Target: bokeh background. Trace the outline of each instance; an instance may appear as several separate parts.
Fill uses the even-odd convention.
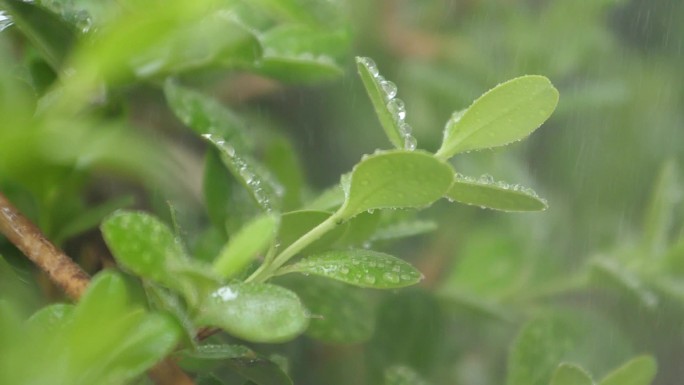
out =
[[[235,110],[252,133],[257,151],[264,159],[281,143],[262,139],[277,134],[295,153],[308,184],[303,193],[308,198],[332,185],[364,155],[389,146],[358,77],[353,56],[372,56],[383,75],[397,85],[420,149],[435,150],[441,141],[443,125],[454,111],[467,107],[475,98],[501,82],[527,73],[548,76],[560,92],[560,104],[550,119],[527,140],[500,148],[458,155],[452,161],[459,172],[477,177],[483,174],[532,187],[549,202],[549,209],[539,213],[503,213],[441,201],[417,216],[439,224],[434,231],[394,242],[377,241],[373,247],[410,260],[427,276],[421,287],[386,294],[368,293],[369,306],[353,310],[373,333],[368,342],[348,344],[323,343],[307,337],[283,346],[258,347],[287,358],[296,384],[380,384],[384,369],[403,364],[430,383],[473,385],[516,384],[511,378],[512,350],[521,331],[543,315],[559,322],[558,330],[573,330],[563,357],[584,364],[598,377],[636,353],[654,354],[660,364],[656,385],[677,384],[684,375],[684,310],[682,221],[680,167],[684,152],[684,3],[679,0],[397,0],[299,1],[301,7],[319,7],[341,73],[311,78],[255,71],[239,66],[183,73],[181,80]],[[53,132],[19,132],[11,127],[24,122],[9,113],[21,102],[19,94],[41,95],[53,74],[8,19],[0,18],[1,76],[27,80],[22,86],[0,90],[4,114],[0,119],[0,185],[15,202],[93,271],[104,265],[88,252],[102,247],[96,231],[59,233],[72,212],[128,193],[136,206],[168,216],[167,200],[173,202],[190,243],[200,244],[206,218],[201,197],[204,147],[171,113],[154,78],[119,87],[96,114],[129,128],[123,131],[112,128],[104,139],[101,131],[60,131],[79,146],[46,145]],[[60,297],[42,281],[26,307],[37,306]],[[29,276],[32,268],[1,242],[4,257]],[[47,5],[87,9],[96,16],[98,7],[86,1],[52,2]],[[525,359],[543,361],[546,355],[543,349]],[[561,342],[540,337],[540,346]]]

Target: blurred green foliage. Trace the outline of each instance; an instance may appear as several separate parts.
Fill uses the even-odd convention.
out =
[[[0,382],[21,383],[38,362],[57,383],[147,383],[130,357],[160,358],[180,342],[179,363],[202,384],[240,383],[283,384],[291,377],[295,384],[451,384],[474,385],[616,384],[628,377],[636,385],[677,383],[683,375],[684,251],[680,168],[684,139],[684,2],[639,0],[561,1],[258,0],[167,1],[1,0],[0,17],[0,190],[92,274],[113,263],[97,229],[104,217],[122,207],[152,211],[168,225],[164,234],[181,238],[189,250],[177,250],[176,275],[161,278],[169,282],[182,275],[213,288],[216,278],[207,264],[263,206],[254,189],[246,189],[255,178],[269,183],[283,208],[335,209],[343,200],[334,188],[312,203],[362,156],[388,144],[356,73],[355,55],[373,56],[384,76],[399,84],[407,118],[422,149],[438,150],[443,123],[482,93],[507,79],[527,74],[547,75],[561,92],[558,108],[543,129],[523,144],[471,153],[450,162],[459,173],[520,181],[548,197],[549,209],[543,213],[506,214],[439,202],[425,212],[364,213],[349,221],[349,230],[322,241],[391,252],[412,262],[426,277],[420,287],[385,293],[368,292],[318,278],[278,277],[275,282],[298,295],[312,314],[306,336],[281,345],[251,344],[220,333],[196,347],[184,300],[208,295],[209,289],[180,298],[161,287],[118,272],[99,275],[93,290],[109,285],[121,301],[110,304],[49,305],[62,299],[3,237],[0,243],[0,370]],[[194,134],[219,134],[229,139],[237,155],[258,166],[251,176],[240,172],[240,164],[225,148]],[[146,339],[127,344],[131,356],[108,354],[106,347],[125,337]],[[76,329],[72,323],[112,323],[117,331],[101,335],[93,328]],[[75,353],[75,367],[63,368],[46,357]],[[297,215],[314,225],[325,220],[313,211]],[[99,312],[113,316],[102,321],[87,318]],[[130,322],[147,326],[131,335]],[[79,365],[92,369],[78,379]],[[257,267],[240,265],[248,275]],[[208,309],[206,317],[223,317]]]

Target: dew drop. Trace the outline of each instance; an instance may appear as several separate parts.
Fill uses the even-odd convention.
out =
[[[384,92],[387,99],[388,100],[393,99],[397,94],[397,87],[393,82],[386,80],[384,80],[380,82],[380,86],[381,86]]]
[[[379,75],[379,71],[376,64],[372,59],[365,57],[359,59],[368,70],[373,77],[378,77]]]
[[[349,268],[343,266],[343,267],[340,268],[340,272],[343,274],[349,274],[350,271]]]
[[[412,132],[412,128],[408,123],[402,122],[403,123],[399,124],[399,129],[403,137],[411,134]]]
[[[388,282],[393,283],[395,284],[400,282],[400,276],[397,274],[393,272],[385,272],[383,275],[383,279],[387,281]]]
[[[483,184],[492,184],[494,183],[494,179],[491,175],[487,174],[484,174],[480,176],[477,182]]]
[[[376,282],[376,278],[374,275],[368,274],[364,276],[364,282],[366,282],[368,284],[373,284]]]
[[[400,99],[396,98],[391,100],[387,103],[387,108],[394,117],[396,121],[403,121],[406,116],[406,112],[405,103]]]
[[[417,141],[414,137],[410,135],[406,135],[404,138],[404,148],[411,151],[415,150],[417,146]]]

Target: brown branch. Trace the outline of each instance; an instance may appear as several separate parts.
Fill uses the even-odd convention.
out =
[[[85,272],[65,254],[50,242],[34,224],[20,213],[7,199],[4,195],[0,192],[0,232],[42,270],[47,273],[52,281],[62,288],[67,295],[74,300],[78,300],[85,291],[90,279],[87,273]]]
[[[51,281],[59,285],[71,299],[78,300],[85,291],[90,281],[88,274],[68,256],[48,240],[39,229],[16,208],[9,201],[0,191],[0,232],[26,256],[50,277]],[[173,360],[167,358],[156,365],[147,372],[150,377],[157,385],[193,385],[194,383],[190,377],[179,368]]]

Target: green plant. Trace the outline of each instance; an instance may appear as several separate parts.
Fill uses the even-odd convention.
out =
[[[655,359],[642,352],[661,352],[668,336],[659,333],[653,343],[634,337],[655,321],[676,326],[680,311],[681,240],[674,239],[676,166],[668,162],[659,178],[638,244],[611,249],[571,272],[549,263],[557,245],[527,245],[519,235],[533,229],[532,221],[506,227],[466,210],[454,221],[449,202],[504,211],[542,211],[548,203],[529,188],[494,180],[491,175],[465,176],[481,154],[466,154],[523,140],[549,117],[558,104],[558,92],[546,77],[527,75],[500,84],[448,118],[442,134],[430,127],[444,104],[451,108],[508,73],[551,73],[563,81],[573,76],[567,67],[550,60],[530,33],[531,15],[521,13],[518,32],[492,48],[521,46],[540,68],[481,66],[480,53],[458,58],[453,74],[417,66],[399,78],[412,86],[404,100],[435,104],[423,109],[414,133],[395,84],[384,78],[371,58],[346,59],[356,31],[336,2],[295,0],[139,2],[37,1],[1,0],[0,9],[0,163],[0,229],[7,239],[0,239],[0,383],[173,383],[277,385],[295,383],[423,384],[436,383],[532,385],[650,385],[656,374]],[[332,81],[344,73],[353,63],[391,149],[370,150],[331,187],[322,191],[307,183],[296,149],[304,140],[284,131],[285,124],[248,102],[229,108],[217,83],[234,80],[245,94]],[[560,1],[541,9],[544,15],[588,14],[595,24],[607,7],[604,3],[572,7]],[[28,256],[78,304],[54,304],[61,300],[22,258]],[[430,247],[458,250],[458,262],[429,262]],[[408,238],[437,230],[434,243],[419,254]],[[617,296],[615,303],[584,306],[584,296]],[[462,245],[440,246],[440,239],[463,233]],[[51,245],[66,248],[94,280]],[[580,34],[579,40],[602,34],[598,23]],[[148,116],[161,117],[153,132],[142,127]],[[492,154],[517,167],[512,151]],[[552,22],[545,28],[553,32],[565,24]],[[320,113],[313,104],[305,106],[310,116]],[[364,115],[355,111],[352,122],[359,123]],[[615,321],[624,314],[629,326]],[[47,266],[59,259],[58,270]]]

